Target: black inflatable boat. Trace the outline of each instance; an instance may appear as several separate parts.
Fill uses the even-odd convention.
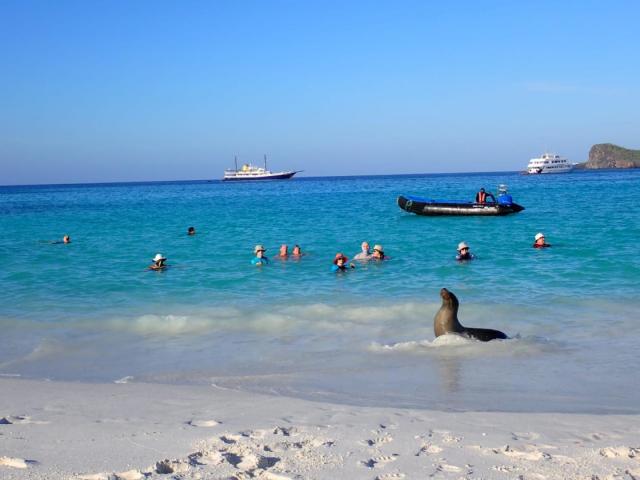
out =
[[[522,211],[525,208],[511,201],[505,202],[499,196],[497,202],[489,202],[482,204],[471,202],[455,202],[429,199],[407,195],[400,195],[397,200],[398,206],[405,211],[419,215],[430,216],[501,216]]]

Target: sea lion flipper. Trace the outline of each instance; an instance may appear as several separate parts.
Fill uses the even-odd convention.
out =
[[[492,329],[476,328],[465,328],[465,333],[468,337],[476,339],[482,341],[489,341],[497,339],[508,339],[508,336],[504,333],[500,331]]]

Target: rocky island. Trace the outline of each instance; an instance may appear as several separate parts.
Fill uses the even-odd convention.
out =
[[[588,161],[574,165],[578,169],[598,169],[621,168],[640,168],[640,150],[628,149],[609,143],[603,144],[596,144],[591,147]]]

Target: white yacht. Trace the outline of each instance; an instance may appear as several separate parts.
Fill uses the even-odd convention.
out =
[[[235,169],[226,169],[224,172],[223,181],[237,181],[260,180],[267,180],[288,179],[294,176],[299,171],[290,171],[272,172],[267,169],[266,158],[265,154],[264,161],[264,167],[260,167],[250,164],[243,164],[239,170],[237,166],[237,157],[235,160]]]
[[[527,167],[527,173],[532,174],[566,173],[571,172],[573,168],[573,164],[569,162],[567,158],[551,153],[544,153],[538,158],[532,158]]]

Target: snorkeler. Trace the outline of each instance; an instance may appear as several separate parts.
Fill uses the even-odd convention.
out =
[[[268,264],[269,262],[268,258],[263,253],[267,250],[261,244],[257,244],[254,249],[255,256],[252,260],[250,264],[259,266]]]
[[[459,243],[457,249],[458,253],[456,257],[457,262],[458,261],[465,261],[472,260],[476,258],[475,255],[470,252],[470,249],[467,243],[463,241]]]
[[[167,259],[167,258],[162,255],[161,253],[157,253],[153,259],[152,260],[153,263],[148,267],[148,269],[153,270],[162,270],[168,267],[165,263]]]

